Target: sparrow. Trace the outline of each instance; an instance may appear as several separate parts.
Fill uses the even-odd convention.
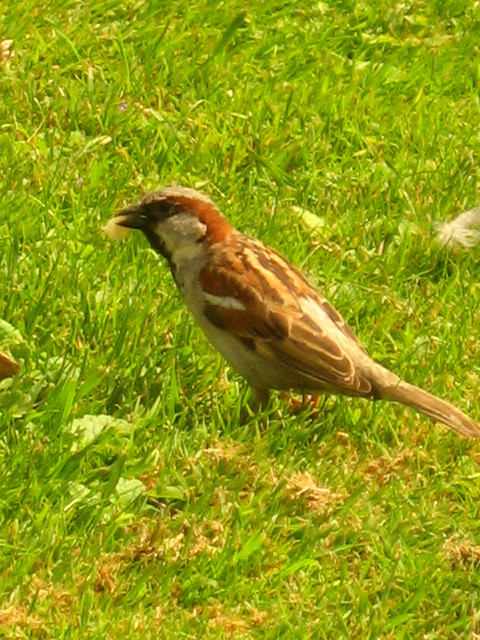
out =
[[[209,197],[193,189],[184,187],[167,187],[147,194],[138,202],[119,211],[103,229],[111,237],[122,238],[135,229],[141,230],[154,250],[166,258],[177,286],[189,310],[210,342],[251,386],[255,405],[266,405],[271,389],[296,391],[308,394],[338,394],[393,401],[409,406],[465,437],[480,438],[480,426],[453,405],[407,382],[371,358],[340,314],[298,269],[276,251],[256,239],[243,234],[232,226]]]

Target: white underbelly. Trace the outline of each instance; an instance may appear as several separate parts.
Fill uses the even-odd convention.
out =
[[[215,347],[232,366],[241,375],[253,386],[264,386],[264,363],[257,353],[243,344],[234,336],[212,324],[205,315],[203,295],[198,286],[187,286],[187,282],[198,282],[197,278],[184,278],[182,283],[185,283],[181,289],[187,307],[211,344]]]

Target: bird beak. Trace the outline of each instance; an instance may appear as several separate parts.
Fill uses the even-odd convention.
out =
[[[151,225],[151,221],[145,208],[142,204],[134,204],[123,209],[110,219],[102,229],[103,233],[112,240],[117,241],[121,241],[125,239],[131,234],[134,229],[140,230],[147,234],[149,233]]]
[[[117,226],[124,227],[131,229],[136,229],[145,230],[151,221],[146,213],[145,208],[142,204],[134,204],[123,209],[114,216],[113,220]]]

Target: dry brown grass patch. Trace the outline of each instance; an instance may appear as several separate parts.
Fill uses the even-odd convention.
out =
[[[112,595],[116,594],[118,591],[118,580],[117,576],[120,564],[115,555],[103,554],[95,563],[95,571],[94,590],[98,593],[102,593],[106,592]]]
[[[203,449],[203,453],[209,458],[214,460],[216,462],[225,461],[230,462],[235,461],[238,463],[247,462],[245,458],[243,449],[238,443],[232,442],[224,442],[219,440],[210,446]]]
[[[201,605],[196,605],[192,610],[192,617],[197,618],[204,615],[207,618],[209,627],[223,630],[226,636],[230,637],[243,634],[254,627],[260,627],[264,622],[268,616],[267,612],[258,610],[254,608],[249,608],[243,615],[238,612],[227,612],[222,604],[218,603],[205,608]]]
[[[310,472],[297,472],[290,477],[286,486],[286,491],[290,498],[302,498],[306,499],[310,508],[323,514],[330,506],[342,503],[347,499],[349,494],[345,491],[338,493],[329,488],[322,487]]]
[[[368,461],[362,466],[361,473],[369,477],[378,481],[382,485],[386,484],[393,476],[404,471],[410,467],[414,459],[419,456],[427,457],[424,452],[416,451],[414,452],[409,449],[403,449],[392,458],[384,456]]]
[[[443,548],[446,554],[450,559],[463,565],[475,564],[476,565],[480,564],[480,545],[476,544],[469,540],[461,540],[458,535],[454,535],[444,543]]]
[[[29,588],[30,593],[40,602],[48,601],[50,606],[62,612],[70,611],[75,597],[71,590],[62,585],[52,581],[48,581],[37,576],[33,576],[30,583]]]
[[[147,492],[151,491],[157,487],[159,478],[164,466],[163,462],[159,462],[156,467],[152,470],[139,475],[139,479],[144,485]]]
[[[223,548],[225,543],[225,533],[223,524],[216,520],[204,520],[199,522],[191,523],[186,520],[182,520],[179,530],[173,531],[166,526],[160,518],[155,522],[148,518],[144,518],[126,528],[126,533],[134,533],[136,539],[125,545],[121,551],[103,554],[97,569],[99,588],[111,592],[115,591],[115,580],[113,576],[118,569],[141,559],[149,561],[165,561],[175,565],[183,556],[188,561],[203,552],[210,556]]]
[[[12,39],[5,39],[0,42],[0,63],[4,63],[15,57],[14,42]]]
[[[43,626],[43,620],[38,616],[29,615],[27,608],[19,604],[11,604],[0,609],[0,632],[3,630],[8,631],[6,630],[12,631],[17,627],[23,630],[40,630]]]

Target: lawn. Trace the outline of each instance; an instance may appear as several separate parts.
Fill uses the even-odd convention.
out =
[[[479,203],[480,166],[480,4],[462,0],[287,2],[108,0],[27,0],[0,4],[0,175],[0,345],[19,361],[21,373],[0,383],[0,636],[7,639],[230,638],[480,638],[480,445],[464,440],[410,410],[397,405],[331,396],[320,404],[320,416],[289,410],[288,400],[277,395],[259,416],[244,412],[249,389],[210,346],[187,314],[167,268],[138,233],[122,244],[108,242],[99,230],[117,209],[159,186],[175,183],[205,190],[239,229],[263,239],[300,267],[340,310],[374,357],[410,381],[446,398],[480,421],[480,296],[478,251],[448,253],[434,244],[434,224]]]

